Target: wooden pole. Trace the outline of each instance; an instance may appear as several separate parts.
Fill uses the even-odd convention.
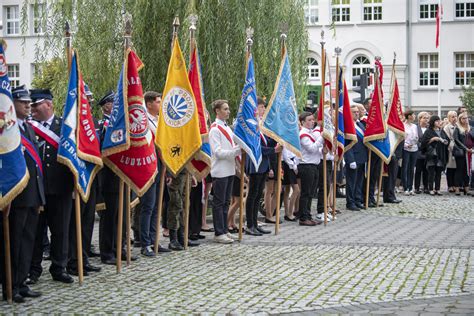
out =
[[[322,62],[322,75],[321,96],[321,100],[322,100],[321,104],[322,108],[318,109],[320,110],[322,115],[321,126],[321,131],[323,134],[324,128],[324,114],[325,108],[324,110],[325,104],[325,87],[326,57],[326,53],[324,47],[325,42],[324,41],[324,31],[321,31],[321,38]],[[327,225],[327,202],[328,204],[327,197],[327,168],[326,163],[327,159],[323,144],[323,195],[324,217],[324,224]]]
[[[131,228],[131,213],[130,200],[130,196],[131,190],[129,185],[125,185],[125,201],[126,221],[126,238],[127,252],[126,256],[127,266],[129,266],[131,262],[131,240],[130,236]]]
[[[117,224],[116,249],[116,269],[117,273],[121,272],[122,261],[121,256],[122,258],[122,236],[123,214],[123,210],[124,204],[123,206],[124,188],[124,182],[121,178],[119,184],[118,218]]]
[[[185,201],[184,210],[184,249],[187,250],[188,248],[189,226],[189,220],[190,200],[190,196],[191,184],[190,186],[191,177],[189,171],[186,171],[185,178],[186,183],[185,184]]]
[[[4,246],[5,252],[5,272],[6,280],[3,280],[6,282],[7,298],[7,302],[12,305],[12,283],[11,260],[10,238],[9,225],[9,213],[11,205],[10,203],[3,211],[2,217],[3,219]],[[2,44],[0,39],[0,45]]]
[[[242,241],[243,235],[243,221],[244,201],[244,195],[243,197],[244,191],[245,171],[245,167],[246,153],[242,152],[241,156],[240,169],[240,193],[239,220],[239,241]]]
[[[338,153],[338,141],[337,139],[339,135],[339,115],[340,107],[339,105],[341,88],[339,84],[340,80],[340,72],[339,57],[341,52],[341,48],[337,47],[335,48],[336,58],[336,92],[335,115],[334,119],[335,125],[335,133],[334,146],[333,177],[333,181],[332,186],[333,190],[332,201],[332,217],[335,221],[336,207],[336,195],[337,169],[339,160]]]
[[[280,222],[280,207],[281,193],[280,195],[281,188],[281,184],[282,176],[281,172],[282,164],[282,152],[278,152],[280,153],[277,153],[277,164],[276,185],[275,191],[276,197],[276,214],[275,233],[276,236],[279,232]]]
[[[370,182],[371,164],[371,150],[369,147],[368,152],[368,158],[366,182],[366,189],[365,204],[365,208],[368,209],[369,199],[369,186]]]
[[[68,72],[70,72],[72,60],[72,54],[71,35],[70,26],[68,21],[66,21],[65,28],[65,34],[66,46],[66,50],[68,66]]]
[[[158,196],[157,215],[156,231],[154,248],[155,254],[158,254],[159,243],[160,239],[161,215],[162,215],[163,202],[164,188],[165,182],[166,168],[164,163],[162,163],[162,167],[160,177],[160,184]]]
[[[384,163],[385,162],[381,161],[380,175],[379,176],[378,189],[376,203],[377,208],[379,206],[380,194],[382,187],[383,175],[384,167]]]

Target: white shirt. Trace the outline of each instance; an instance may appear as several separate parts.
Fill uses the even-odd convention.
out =
[[[404,150],[410,152],[414,152],[418,151],[418,126],[412,123],[408,123],[404,122],[405,133]],[[407,146],[412,145],[411,148]]]
[[[234,134],[230,127],[223,121],[219,119],[216,119],[215,124],[212,125],[209,134],[209,142],[211,149],[211,176],[214,178],[222,178],[235,175],[235,158],[241,153],[240,147],[234,143],[233,138]],[[228,137],[221,131],[221,128],[225,130]]]
[[[290,169],[295,170],[297,170],[297,166],[299,162],[299,161],[298,157],[291,151],[285,148],[283,148],[282,154],[282,158],[284,162],[288,165]]]
[[[44,123],[46,122],[48,126],[47,127],[49,130],[51,126],[54,118],[54,113],[48,120],[39,122],[42,123],[40,124],[44,126]]]
[[[304,127],[301,128],[300,135],[300,142],[301,148],[302,158],[300,162],[302,164],[314,164],[318,165],[321,161],[322,155],[321,151],[323,146],[324,141],[320,133],[316,134],[311,130]],[[309,135],[309,137],[303,135]]]

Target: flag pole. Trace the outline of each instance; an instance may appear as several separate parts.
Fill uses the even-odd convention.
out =
[[[74,202],[75,214],[76,241],[77,261],[77,265],[79,284],[82,285],[84,276],[83,269],[82,243],[82,232],[81,213],[80,194],[76,187],[74,190],[75,196]],[[64,28],[65,34],[66,52],[68,67],[68,75],[71,71],[72,59],[72,53],[71,34],[70,25],[67,20]]]
[[[326,56],[326,52],[324,48],[324,31],[321,31],[321,37],[322,61],[322,84],[321,99],[322,101],[320,106],[323,107],[319,110],[322,111],[321,129],[321,133],[325,132],[324,131],[324,122],[325,100],[325,88]],[[328,205],[327,196],[327,168],[326,163],[327,159],[325,149],[324,151],[325,141],[323,147],[323,194],[324,216],[324,224],[327,225],[327,216],[328,208],[327,210]]]
[[[11,253],[9,221],[9,212],[12,204],[8,204],[3,210],[2,219],[3,217],[3,225],[5,257],[5,269],[7,297],[7,303],[12,304],[12,284],[11,261]],[[3,45],[1,38],[0,40],[0,45]]]
[[[336,59],[336,92],[335,115],[335,133],[334,146],[333,181],[332,186],[333,190],[332,201],[332,216],[333,220],[335,219],[336,209],[336,194],[337,168],[339,164],[338,147],[338,140],[337,140],[339,132],[339,119],[338,121],[339,116],[340,106],[339,107],[341,87],[339,85],[340,79],[341,81],[340,75],[340,71],[339,58],[342,51],[340,47],[335,47]]]
[[[367,169],[366,182],[366,186],[365,205],[365,209],[369,210],[368,209],[369,199],[369,190],[371,171],[371,163],[372,157],[371,159],[372,151],[369,147],[368,149],[368,160]]]
[[[130,186],[125,184],[124,186],[125,194],[125,209],[126,215],[126,243],[127,247],[126,260],[127,266],[129,266],[131,262],[131,237],[130,239],[131,224],[130,195],[131,191]],[[125,51],[129,49],[131,45],[131,36],[132,30],[131,19],[131,15],[127,14],[125,18],[126,19],[125,24],[125,33],[124,37]],[[117,243],[117,247],[122,245]]]
[[[274,193],[276,196],[276,207],[275,230],[275,235],[278,235],[280,226],[280,212],[281,190],[281,185],[282,175],[281,171],[282,167],[282,153],[281,151],[277,153],[277,159],[276,182],[276,187]],[[280,36],[281,38],[281,58],[283,58],[285,54],[286,50],[286,44],[288,25],[284,24],[282,27],[282,32]]]

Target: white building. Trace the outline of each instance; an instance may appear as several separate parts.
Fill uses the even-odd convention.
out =
[[[359,95],[351,91],[353,86],[352,77],[374,66],[374,56],[381,56],[384,69],[383,88],[387,97],[389,96],[391,71],[394,52],[396,53],[396,70],[403,106],[421,110],[436,111],[438,103],[438,84],[440,84],[442,112],[462,105],[459,99],[462,85],[468,85],[470,80],[474,80],[474,0],[442,0],[443,14],[440,36],[440,49],[436,49],[436,14],[439,0],[307,0],[306,13],[307,28],[309,36],[309,77],[308,82],[319,94],[321,54],[321,29],[325,30],[325,46],[329,55],[333,82],[335,75],[335,47],[341,47],[340,64],[345,67],[345,77],[350,93],[351,99]],[[335,19],[335,39],[331,27],[331,16]]]
[[[38,1],[8,0],[0,0],[0,17],[3,28],[0,32],[0,37],[4,39],[7,43],[6,58],[8,65],[8,74],[14,88],[20,84],[26,84],[29,89],[35,73],[38,69],[35,63],[36,50],[42,48],[40,44],[45,28],[41,18],[45,11],[45,4],[30,4]],[[27,23],[22,25],[22,15],[27,14]]]

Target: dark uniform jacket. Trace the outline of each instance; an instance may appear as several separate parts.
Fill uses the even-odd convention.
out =
[[[363,144],[363,139],[358,136],[360,135],[357,135],[357,143],[351,148],[346,152],[344,154],[344,159],[346,164],[351,164],[349,163],[355,162],[358,164],[363,164],[367,163],[368,159],[368,154],[367,147]],[[357,122],[354,124],[357,124],[361,129],[365,130],[365,126],[361,122]]]

